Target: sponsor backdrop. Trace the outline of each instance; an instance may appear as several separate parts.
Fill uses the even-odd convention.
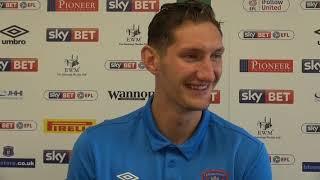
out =
[[[120,116],[142,106],[154,92],[154,77],[146,71],[140,60],[140,50],[147,40],[147,25],[163,3],[175,1],[149,0],[0,0],[0,137],[0,180],[40,179],[55,180],[65,180],[73,143],[83,130],[104,120]],[[243,127],[267,144],[275,180],[320,180],[319,138],[320,128],[319,110],[320,104],[320,25],[318,21],[320,13],[320,0],[309,1],[305,0],[207,0],[214,8],[223,28],[226,51],[224,58],[224,71],[222,79],[218,87],[212,91],[212,104],[209,108],[233,122]]]

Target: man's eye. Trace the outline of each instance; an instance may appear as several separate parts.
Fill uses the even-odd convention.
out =
[[[212,57],[213,62],[214,61],[221,60],[222,58],[222,54],[214,54]]]
[[[187,60],[197,60],[198,59],[198,55],[194,54],[186,54],[182,57],[185,58]]]

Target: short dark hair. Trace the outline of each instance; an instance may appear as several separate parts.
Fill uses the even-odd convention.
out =
[[[215,18],[215,14],[211,6],[198,0],[188,0],[184,2],[172,3],[167,3],[162,5],[160,11],[153,18],[149,25],[148,30],[148,45],[156,49],[160,54],[165,53],[166,49],[170,45],[174,42],[174,30],[180,26],[185,22],[190,21],[195,23],[210,22],[217,27],[221,35],[222,35],[220,24]]]

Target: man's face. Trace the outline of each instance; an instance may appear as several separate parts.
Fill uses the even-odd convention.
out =
[[[222,37],[216,26],[209,22],[198,23],[186,22],[174,31],[174,43],[169,46],[159,62],[159,70],[156,76],[156,89],[158,92],[160,97],[167,103],[174,106],[183,111],[189,111],[202,110],[208,107],[211,101],[211,92],[218,82],[221,76],[222,70],[222,55],[224,50],[222,42]]]

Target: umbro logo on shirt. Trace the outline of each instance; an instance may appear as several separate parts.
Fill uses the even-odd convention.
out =
[[[138,177],[133,174],[129,172],[124,172],[126,173],[123,173],[116,176],[121,180],[139,180],[139,177]]]

